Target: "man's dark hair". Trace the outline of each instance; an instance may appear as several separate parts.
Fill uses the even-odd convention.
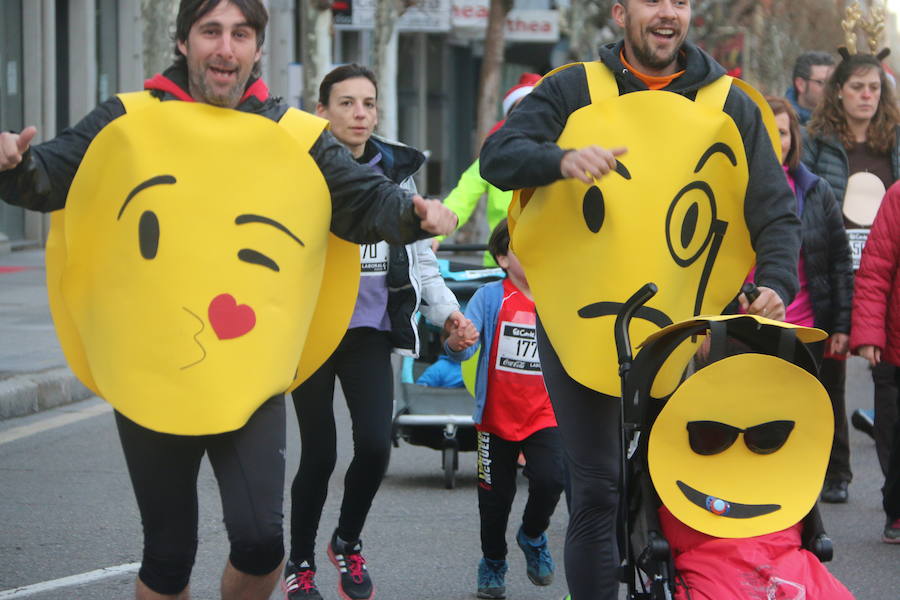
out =
[[[494,259],[499,265],[498,257],[507,255],[509,251],[510,237],[508,227],[507,219],[502,219],[496,226],[492,232],[488,241],[488,250]]]
[[[833,56],[827,52],[815,51],[810,51],[802,54],[798,57],[795,63],[793,73],[792,82],[798,78],[808,80],[811,74],[811,70],[813,66],[831,66],[835,65],[835,60]]]
[[[232,3],[240,10],[249,25],[255,31],[257,49],[261,48],[265,39],[265,32],[268,21],[268,12],[261,0],[181,0],[176,20],[175,39],[175,64],[184,67],[187,60],[177,47],[177,42],[186,43],[192,26],[200,19],[213,10],[223,1]],[[259,76],[259,62],[253,67],[253,76]]]
[[[374,73],[366,67],[355,63],[351,63],[337,67],[325,75],[319,86],[319,97],[318,102],[324,106],[328,106],[330,98],[330,94],[333,86],[342,81],[354,78],[363,77],[369,79],[375,88],[377,97],[378,86]]]

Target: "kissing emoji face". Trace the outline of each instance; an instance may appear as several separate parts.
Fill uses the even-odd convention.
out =
[[[731,538],[756,536],[785,529],[800,521],[811,510],[821,489],[833,434],[833,417],[828,395],[813,374],[782,359],[762,354],[742,354],[717,361],[688,377],[669,399],[650,430],[648,458],[651,479],[663,503],[682,523],[711,536]]]
[[[54,239],[48,246],[48,280],[53,311],[63,348],[78,376],[125,415],[147,428],[178,434],[214,433],[239,428],[264,400],[287,389],[296,375],[322,282],[330,220],[330,193],[307,148],[278,124],[262,117],[200,104],[154,101],[153,105],[125,114],[103,129],[90,146],[73,183],[64,213],[54,217]]]

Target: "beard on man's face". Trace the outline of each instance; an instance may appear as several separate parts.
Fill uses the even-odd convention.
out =
[[[648,43],[640,43],[632,45],[632,50],[635,55],[636,60],[643,65],[651,68],[655,70],[660,70],[664,69],[673,63],[676,59],[680,50],[680,46],[676,48],[668,55],[660,55],[653,52]]]
[[[635,61],[647,68],[654,70],[662,70],[671,65],[677,58],[687,36],[676,23],[647,26],[643,26],[633,23],[626,13],[625,24],[625,34]],[[671,51],[665,54],[661,54],[659,49],[652,46],[652,31],[664,27],[672,29],[674,33],[671,39],[675,41]]]
[[[202,72],[200,73],[193,73],[191,77],[192,91],[199,93],[206,103],[216,106],[230,108],[236,106],[241,96],[246,83],[247,79],[236,81],[234,85],[222,90],[208,84]]]

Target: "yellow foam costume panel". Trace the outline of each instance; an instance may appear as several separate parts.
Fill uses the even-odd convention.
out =
[[[591,144],[606,148],[627,147],[617,170],[588,186],[577,179],[564,179],[539,189],[520,191],[510,208],[512,244],[526,272],[543,325],[568,374],[581,383],[612,397],[620,394],[613,330],[614,319],[623,302],[648,281],[657,284],[660,292],[632,319],[631,338],[636,343],[671,323],[700,314],[718,314],[735,296],[755,260],[744,218],[744,201],[749,174],[742,138],[732,119],[722,109],[733,80],[726,76],[700,90],[695,101],[667,91],[644,91],[619,95],[614,78],[602,64],[585,62],[592,103],[571,114],[557,144],[562,148],[581,148]],[[690,342],[681,346],[654,382],[653,396],[660,397],[672,391],[695,348]]]
[[[779,531],[800,522],[812,508],[822,487],[833,435],[833,415],[828,395],[815,377],[803,369],[781,359],[764,354],[741,354],[713,363],[686,379],[669,399],[650,431],[648,459],[651,478],[662,502],[681,522],[708,535],[726,538],[751,537]]]
[[[121,95],[127,113],[106,126],[91,143],[72,184],[65,209],[55,214],[46,257],[50,303],[61,344],[72,369],[85,384],[136,423],[159,432],[190,435],[218,433],[238,429],[267,398],[283,392],[314,370],[335,348],[348,323],[356,293],[358,258],[356,246],[330,236],[331,202],[327,184],[307,151],[326,125],[323,120],[291,110],[279,124],[263,117],[203,104],[155,101],[146,93]],[[337,270],[323,280],[325,263]]]

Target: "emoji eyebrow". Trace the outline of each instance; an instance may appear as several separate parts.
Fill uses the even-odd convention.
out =
[[[235,219],[235,224],[240,225],[250,223],[260,223],[270,225],[283,232],[302,246],[305,246],[304,242],[295,235],[286,227],[280,223],[272,219],[263,216],[250,214],[246,214],[240,215]]]
[[[697,173],[702,169],[710,158],[717,153],[723,153],[729,160],[733,166],[737,166],[737,161],[734,153],[729,146],[721,142],[717,142],[710,146],[699,160],[694,172]]]
[[[626,180],[631,180],[632,177],[629,171],[621,161],[617,159],[616,164],[615,171]]]
[[[171,175],[157,175],[139,184],[133,188],[126,198],[117,216],[117,220],[119,220],[127,206],[136,194],[154,185],[168,184],[172,184],[176,183],[176,178]]]

